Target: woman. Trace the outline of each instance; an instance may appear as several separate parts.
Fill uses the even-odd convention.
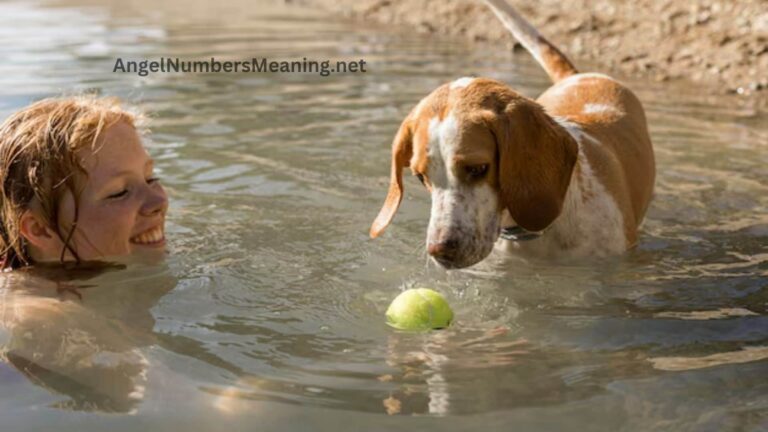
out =
[[[153,163],[143,146],[137,128],[137,117],[122,108],[115,99],[89,96],[43,99],[14,114],[0,126],[0,269],[7,270],[39,263],[63,263],[99,260],[126,255],[163,252],[165,246],[164,225],[168,203],[166,193],[153,173]]]

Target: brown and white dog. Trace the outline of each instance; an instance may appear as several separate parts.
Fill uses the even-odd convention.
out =
[[[419,102],[401,124],[392,145],[391,178],[387,199],[369,231],[376,238],[392,221],[403,196],[402,170],[408,166],[431,194],[432,204],[427,237],[427,250],[437,263],[447,268],[467,267],[484,259],[497,243],[500,248],[530,256],[603,256],[622,252],[637,243],[638,231],[652,196],[655,174],[654,156],[641,103],[630,90],[606,75],[593,73],[579,73],[568,59],[527,22],[504,0],[485,0],[502,22],[543,67],[554,83],[535,101],[519,94],[501,82],[483,78],[461,78],[438,88]]]

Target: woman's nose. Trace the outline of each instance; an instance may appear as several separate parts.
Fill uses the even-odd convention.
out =
[[[141,214],[145,216],[153,216],[159,213],[164,213],[167,208],[168,204],[167,196],[162,186],[159,184],[149,188],[144,202],[141,208]]]

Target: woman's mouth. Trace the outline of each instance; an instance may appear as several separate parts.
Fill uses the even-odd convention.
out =
[[[155,227],[130,238],[130,243],[145,246],[159,246],[164,244],[165,240],[163,229],[162,227]]]

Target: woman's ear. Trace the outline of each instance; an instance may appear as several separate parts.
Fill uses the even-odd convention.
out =
[[[28,252],[31,258],[36,261],[50,261],[58,259],[64,244],[57,233],[50,227],[45,219],[32,209],[27,209],[21,216],[19,223],[19,228],[21,236],[26,240],[28,247]]]
[[[409,165],[413,152],[412,144],[413,138],[413,134],[412,115],[410,114],[402,123],[393,141],[391,166],[390,183],[388,193],[383,206],[373,223],[370,229],[370,234],[371,238],[375,238],[379,236],[390,223],[398,209],[403,196],[403,184],[402,173],[403,169]]]
[[[566,193],[578,154],[578,146],[573,137],[544,112],[543,108],[535,102],[521,97],[512,99],[497,117],[496,134],[499,162],[499,182],[501,202],[518,225],[530,231],[541,231],[550,225],[561,212]]]

